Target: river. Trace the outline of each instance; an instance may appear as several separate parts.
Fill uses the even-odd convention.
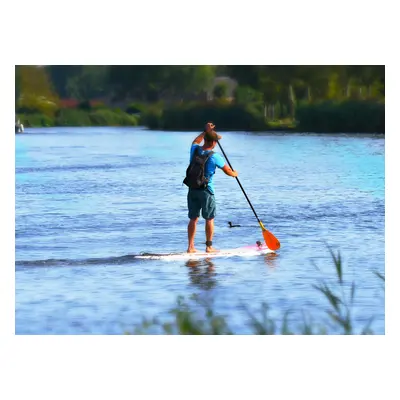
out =
[[[384,136],[224,132],[221,143],[258,215],[265,225],[282,243],[276,256],[216,258],[211,262],[189,263],[184,261],[138,260],[133,256],[143,252],[185,252],[187,244],[186,187],[182,183],[189,157],[189,147],[197,133],[149,131],[143,128],[108,128],[27,128],[24,134],[16,135],[16,171],[15,328],[17,334],[120,334],[130,331],[145,317],[166,320],[179,295],[189,298],[193,293],[213,301],[216,312],[226,315],[236,333],[250,333],[243,305],[256,313],[264,301],[270,306],[270,316],[279,320],[287,309],[295,309],[293,324],[301,323],[301,310],[311,314],[316,321],[326,319],[327,299],[313,287],[322,276],[334,283],[334,268],[328,246],[342,255],[345,281],[357,283],[353,314],[355,331],[361,331],[373,315],[372,331],[377,334],[385,333],[385,307],[382,283],[373,272],[385,273],[385,169],[385,141]],[[221,249],[250,245],[262,238],[259,226],[235,179],[217,171],[215,178],[217,211],[214,246]],[[199,221],[195,247],[202,249],[204,245],[204,220]],[[241,226],[229,229],[228,220]]]

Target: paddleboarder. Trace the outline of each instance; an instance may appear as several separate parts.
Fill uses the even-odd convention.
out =
[[[216,213],[216,204],[213,177],[218,166],[226,175],[233,177],[238,177],[237,171],[232,170],[221,155],[213,151],[218,142],[223,137],[214,131],[215,126],[212,122],[208,122],[205,126],[205,130],[192,141],[190,152],[190,164],[186,172],[186,177],[184,182],[189,188],[187,198],[189,223],[188,226],[188,247],[187,252],[192,253],[197,252],[194,243],[197,223],[200,216],[200,210],[202,216],[205,220],[206,246],[206,252],[216,252],[212,242],[214,231],[214,220]],[[203,146],[199,145],[204,140]]]

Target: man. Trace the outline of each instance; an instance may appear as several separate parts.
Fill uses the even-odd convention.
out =
[[[197,252],[194,243],[197,222],[201,212],[202,216],[205,220],[206,244],[206,252],[214,252],[218,251],[212,245],[212,240],[214,232],[214,220],[216,213],[216,207],[213,177],[218,166],[227,175],[233,177],[237,177],[238,173],[230,168],[225,162],[222,156],[217,153],[213,153],[207,160],[204,166],[204,176],[208,181],[206,188],[197,189],[189,188],[187,197],[188,207],[188,216],[190,220],[188,226],[188,247],[187,252],[192,253]],[[205,127],[205,131],[195,138],[192,144],[190,152],[190,159],[191,163],[195,154],[202,156],[211,152],[217,144],[217,141],[223,137],[219,135],[214,131],[215,126],[212,122],[208,122]],[[199,145],[204,138],[204,144],[201,146]]]

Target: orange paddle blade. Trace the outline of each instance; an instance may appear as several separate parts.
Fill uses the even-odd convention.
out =
[[[268,248],[272,250],[278,250],[280,247],[280,243],[278,239],[270,232],[268,230],[264,230],[262,231],[265,242]]]
[[[280,243],[278,239],[269,231],[265,228],[261,221],[259,221],[260,226],[262,230],[263,236],[266,244],[269,249],[274,250],[278,250],[280,247]]]

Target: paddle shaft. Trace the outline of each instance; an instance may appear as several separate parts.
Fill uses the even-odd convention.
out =
[[[261,225],[261,222],[256,213],[248,197],[239,180],[238,177],[235,177],[241,189],[249,204],[252,210],[260,225]],[[233,168],[221,145],[220,144],[218,140],[217,142],[222,152],[230,167],[233,171]]]

